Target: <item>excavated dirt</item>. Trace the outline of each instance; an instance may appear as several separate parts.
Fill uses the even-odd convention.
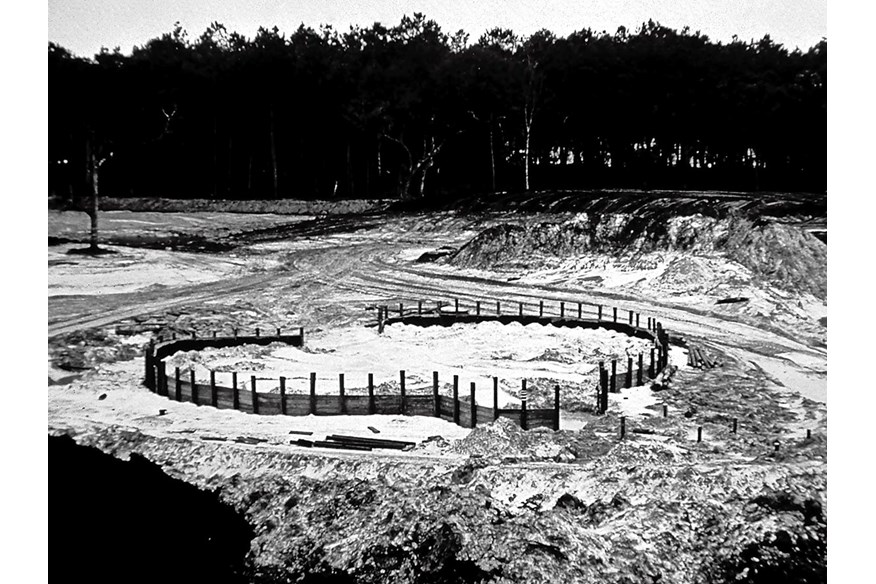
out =
[[[678,220],[643,226],[628,218],[630,200],[599,196],[599,221],[569,214],[544,214],[579,204],[562,195],[520,203],[539,210],[526,217],[488,212],[473,217],[441,212],[247,224],[195,214],[192,221],[230,227],[201,237],[230,244],[234,252],[203,250],[193,257],[130,243],[113,255],[130,263],[111,282],[99,275],[113,272],[111,256],[71,264],[50,253],[48,430],[127,461],[134,454],[160,467],[168,476],[210,491],[244,518],[254,532],[243,570],[248,582],[327,581],[370,582],[823,582],[826,576],[826,334],[819,276],[824,255],[787,222],[778,223],[707,213],[715,199],[679,198]],[[426,358],[456,358],[471,331],[449,326],[431,340],[398,328],[379,343],[374,341],[374,305],[457,299],[469,307],[476,301],[525,302],[531,311],[544,298],[548,315],[558,315],[558,300],[621,307],[657,317],[675,338],[702,345],[723,366],[704,370],[687,367],[684,347],[676,347],[670,357],[677,372],[655,392],[650,386],[610,393],[608,414],[597,417],[564,402],[560,431],[523,431],[503,419],[470,431],[438,419],[395,416],[258,416],[170,401],[143,389],[141,349],[153,333],[208,336],[215,330],[306,327],[312,351],[293,355],[283,348],[174,357],[197,365],[262,367],[274,376],[278,357],[308,367],[316,362],[336,384],[332,359],[363,372],[382,362],[390,385],[401,368],[427,379]],[[520,377],[530,378],[532,393],[550,399],[552,384],[581,362],[574,343],[519,331],[527,349],[510,361],[519,374],[506,389],[510,400]],[[413,451],[342,452],[291,445],[303,432],[317,440],[337,432],[415,441]],[[176,230],[175,219],[143,216],[127,212],[119,239],[134,243],[140,233],[160,240]],[[171,274],[182,261],[206,275],[214,262],[222,278],[189,281],[165,277],[161,286],[149,286],[142,274]],[[425,252],[450,249],[474,262],[467,268],[446,261],[416,262]],[[603,354],[624,354],[624,342],[604,338]],[[726,196],[726,207],[764,210],[739,197]],[[473,347],[488,348],[495,331],[472,335]],[[472,359],[491,365],[509,361],[499,351]],[[66,215],[50,215],[49,236],[58,236]],[[809,201],[789,198],[790,214],[811,208]],[[407,354],[392,343],[394,336],[419,347]],[[467,244],[486,231],[479,252]],[[722,298],[743,298],[748,301],[716,304]],[[581,346],[595,353],[597,338]],[[592,380],[579,370],[583,390]],[[551,368],[533,376],[527,367]],[[336,330],[361,335],[335,338]]]
[[[457,251],[449,260],[452,265],[471,268],[524,267],[551,262],[551,258],[561,258],[588,253],[623,253],[627,255],[682,251],[692,255],[721,254],[751,271],[756,276],[785,289],[809,292],[819,299],[826,299],[826,245],[807,232],[796,227],[770,222],[757,223],[743,218],[719,219],[697,215],[670,218],[666,222],[654,223],[629,214],[598,215],[581,214],[566,222],[504,223],[486,229]],[[678,275],[670,273],[665,277],[675,280]]]

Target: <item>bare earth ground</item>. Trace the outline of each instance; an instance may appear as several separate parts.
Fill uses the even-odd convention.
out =
[[[825,303],[812,295],[771,286],[720,253],[657,251],[634,255],[590,253],[516,266],[461,268],[449,262],[416,262],[423,253],[445,248],[458,249],[487,227],[521,219],[514,215],[484,214],[465,219],[452,212],[319,219],[276,215],[170,214],[112,211],[101,215],[101,227],[117,254],[93,258],[65,254],[87,235],[87,219],[78,213],[50,213],[48,234],[68,242],[49,247],[49,433],[69,435],[123,458],[134,451],[161,465],[168,474],[218,492],[257,528],[248,560],[254,582],[342,572],[361,581],[655,581],[668,582],[763,581],[771,575],[821,573],[826,506],[826,352]],[[376,417],[261,417],[168,401],[142,388],[142,347],[154,333],[207,334],[254,328],[307,328],[308,350],[273,347],[176,355],[173,362],[204,376],[208,368],[257,374],[262,392],[275,387],[260,380],[287,374],[299,391],[308,372],[319,371],[321,391],[332,392],[342,371],[355,389],[369,371],[390,392],[401,368],[412,376],[412,387],[426,384],[433,370],[485,389],[492,374],[502,378],[503,400],[514,402],[521,378],[530,379],[538,394],[558,382],[564,387],[561,432],[524,432],[500,422],[473,432],[433,418]],[[474,325],[441,330],[389,327],[382,337],[375,331],[373,305],[457,298],[465,305],[496,299],[535,306],[541,298],[618,306],[658,318],[673,334],[706,347],[724,366],[707,371],[686,367],[686,351],[676,348],[671,361],[679,368],[666,392],[640,388],[612,394],[609,415],[594,418],[582,405],[592,401],[595,361],[637,353],[642,347],[604,331],[567,331],[545,327]],[[289,446],[289,430],[367,435],[369,425],[388,436],[422,443],[411,452],[342,453]],[[617,440],[618,416],[627,415],[628,438]],[[258,446],[232,443],[238,435],[265,439]],[[730,295],[750,298],[745,303],[715,304]],[[739,419],[739,434],[729,432],[732,418]]]

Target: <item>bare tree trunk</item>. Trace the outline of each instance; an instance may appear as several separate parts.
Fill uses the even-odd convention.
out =
[[[91,162],[91,177],[92,189],[89,213],[90,221],[90,249],[94,251],[98,250],[98,222],[99,200],[99,168],[92,153]]]
[[[425,192],[426,176],[431,165],[429,165],[422,170],[420,184],[420,192],[419,194],[421,199],[424,198]]]
[[[525,147],[524,151],[525,155],[525,191],[530,191],[530,147],[531,125],[532,121],[530,116],[526,115],[525,132]]]
[[[86,139],[86,175],[87,181],[91,188],[89,200],[86,209],[86,213],[89,217],[90,221],[90,248],[93,252],[98,250],[98,221],[99,199],[99,165],[91,139]]]
[[[270,147],[272,164],[273,180],[273,195],[275,199],[278,198],[278,172],[276,152],[274,128],[274,113],[273,106],[270,107]]]

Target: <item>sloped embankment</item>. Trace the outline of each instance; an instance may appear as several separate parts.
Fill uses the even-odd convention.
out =
[[[808,292],[821,299],[826,298],[827,279],[826,272],[827,249],[825,245],[813,236],[793,226],[771,222],[759,222],[737,217],[719,219],[700,215],[685,216],[656,220],[628,214],[581,214],[570,220],[537,222],[529,224],[503,223],[486,229],[457,251],[449,260],[451,264],[462,267],[497,268],[529,258],[544,257],[563,257],[586,253],[643,253],[659,251],[687,251],[695,253],[721,253],[750,269],[755,275],[784,288]]]

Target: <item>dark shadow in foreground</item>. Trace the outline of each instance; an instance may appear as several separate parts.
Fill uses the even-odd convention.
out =
[[[67,436],[49,438],[49,572],[51,581],[103,582],[243,582],[244,560],[254,534],[247,522],[230,507],[220,502],[217,495],[168,476],[156,465],[133,453],[128,463],[89,447],[80,446]]]

